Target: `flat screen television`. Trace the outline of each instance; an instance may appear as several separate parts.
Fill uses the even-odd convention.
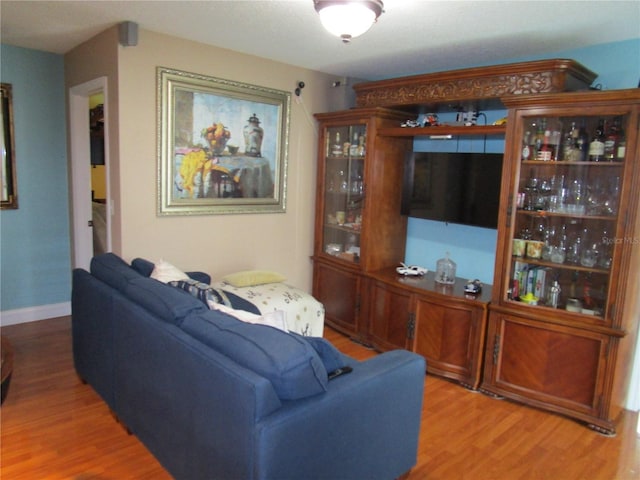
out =
[[[493,153],[453,153],[431,152],[409,152],[405,158],[405,162],[402,207],[402,214],[412,217],[480,227],[496,229],[498,216],[503,154]]]

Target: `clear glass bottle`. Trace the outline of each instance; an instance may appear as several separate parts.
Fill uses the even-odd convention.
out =
[[[444,284],[454,284],[456,276],[456,263],[452,261],[449,257],[449,252],[446,251],[445,258],[439,259],[437,262],[435,278],[436,282]]]

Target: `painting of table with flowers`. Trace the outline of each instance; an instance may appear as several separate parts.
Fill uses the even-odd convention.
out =
[[[161,127],[161,161],[162,201],[160,207],[160,214],[284,212],[289,106],[289,94],[244,84],[163,69],[159,69],[162,98],[160,109],[168,127]]]

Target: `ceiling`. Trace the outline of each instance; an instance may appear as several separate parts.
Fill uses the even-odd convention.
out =
[[[600,0],[517,0],[505,1],[479,0],[384,0],[385,11],[370,31],[346,45],[322,29],[312,0],[140,1],[62,1],[0,0],[1,41],[5,44],[62,54],[108,28],[123,21],[136,22],[140,28],[217,46],[343,77],[373,80],[474,66],[502,63],[523,57],[534,57],[594,45],[640,37],[640,1]]]

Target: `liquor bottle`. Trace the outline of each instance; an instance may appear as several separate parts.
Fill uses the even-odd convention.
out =
[[[358,138],[358,132],[354,132],[353,137],[353,141],[350,146],[350,152],[349,152],[351,156],[357,156],[358,154],[358,143],[359,145]]]
[[[618,134],[619,138],[616,150],[616,161],[623,161],[626,153],[626,144],[625,133],[623,129],[621,123],[620,125]]]
[[[541,151],[544,141],[546,125],[546,119],[537,119],[536,124],[537,128],[533,143],[534,145],[534,159],[539,160],[539,152]]]
[[[551,131],[545,128],[543,135],[542,142],[537,153],[536,160],[541,161],[551,161],[553,152],[550,142],[551,138]]]
[[[554,280],[553,284],[550,289],[549,296],[549,304],[552,308],[556,308],[558,307],[561,289],[558,280]]]
[[[335,140],[335,141],[332,147],[332,155],[335,156],[341,156],[343,152],[343,149],[340,138],[340,133],[336,131]]]
[[[576,142],[578,135],[578,130],[576,126],[575,122],[572,122],[570,130],[566,133],[563,144],[563,156],[562,158],[566,161],[576,161]]]
[[[365,156],[366,150],[366,133],[362,133],[359,137],[358,148],[358,152],[357,150],[358,156],[364,157]]]
[[[589,309],[593,308],[595,305],[592,295],[591,288],[592,283],[590,271],[586,276],[583,285],[583,306]]]
[[[523,142],[521,159],[524,161],[529,160],[531,157],[531,150],[530,143],[531,133],[530,131],[526,131],[524,135]]]
[[[589,145],[589,149],[588,153],[589,157],[589,161],[595,162],[604,161],[604,121],[600,119],[597,127],[594,133],[594,137]]]
[[[618,116],[609,127],[604,142],[604,156],[607,161],[612,161],[616,159],[617,150],[620,139],[619,133],[620,129],[620,120]]]
[[[588,157],[589,141],[589,137],[586,130],[584,119],[578,131],[578,136],[576,142],[577,153],[576,157],[576,161],[586,161]]]

